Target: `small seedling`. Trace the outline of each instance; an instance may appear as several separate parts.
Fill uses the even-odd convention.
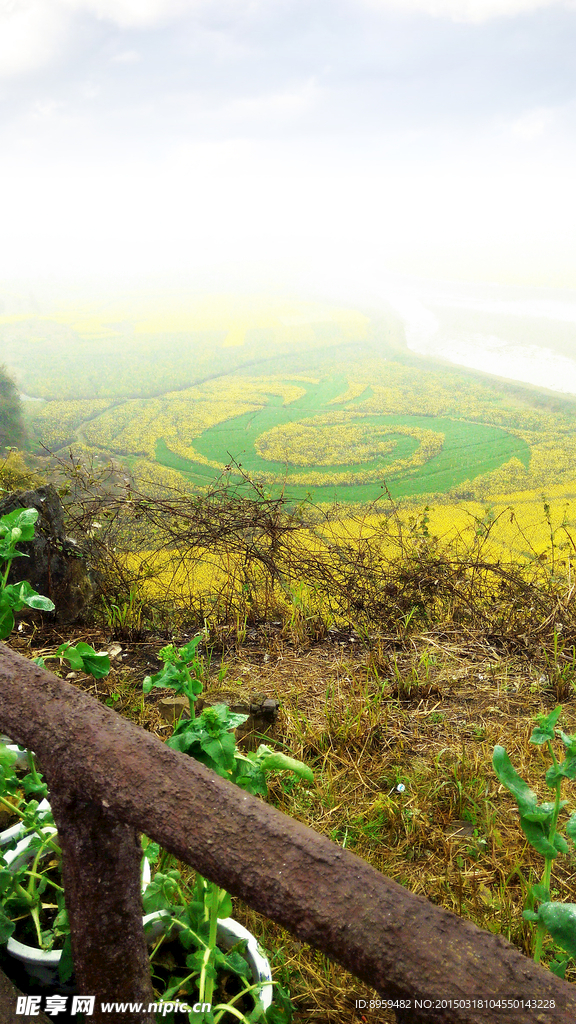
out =
[[[91,645],[84,642],[80,642],[75,645],[64,643],[53,654],[33,659],[34,663],[44,669],[46,659],[59,658],[61,663],[66,659],[74,671],[83,671],[97,679],[105,677],[110,672],[110,662],[108,654],[98,654]]]
[[[559,855],[568,853],[570,849],[565,837],[558,831],[559,812],[568,802],[560,799],[562,779],[576,779],[576,736],[568,735],[556,726],[563,708],[559,705],[547,716],[540,714],[530,739],[531,743],[547,746],[552,762],[545,775],[546,784],[554,793],[554,801],[539,804],[536,795],[516,772],[504,748],[500,746],[494,747],[493,766],[499,780],[515,796],[520,815],[520,826],[533,848],[544,857],[545,866],[542,880],[528,889],[528,907],[523,914],[524,919],[535,923],[534,958],[537,963],[541,960],[545,935],[549,933],[560,950],[576,957],[576,904],[557,903],[551,900],[551,879],[552,863]],[[549,962],[550,969],[560,977],[564,976],[568,960],[562,957]],[[566,834],[576,846],[576,811],[566,823]],[[552,741],[559,736],[566,750],[564,761],[558,761]],[[535,901],[539,904],[536,912],[533,908]]]

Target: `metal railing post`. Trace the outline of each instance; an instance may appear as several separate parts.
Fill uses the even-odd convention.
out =
[[[62,869],[71,933],[75,975],[79,993],[96,997],[93,1019],[96,1024],[106,1024],[117,1017],[115,1013],[101,1011],[101,1002],[141,1003],[146,1009],[141,1011],[125,1011],[118,1015],[124,1024],[154,1024],[154,1015],[147,1013],[147,1007],[154,999],[150,975],[148,951],[142,930],[142,905],[140,875],[142,852],[138,836],[134,829],[110,817],[102,807],[88,801],[67,787],[64,779],[51,793],[51,802],[63,856]]]

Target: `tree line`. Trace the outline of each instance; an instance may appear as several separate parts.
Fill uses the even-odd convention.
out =
[[[10,447],[22,448],[26,439],[26,433],[23,422],[22,413],[22,405],[17,385],[15,381],[9,374],[5,366],[0,365],[0,450]]]

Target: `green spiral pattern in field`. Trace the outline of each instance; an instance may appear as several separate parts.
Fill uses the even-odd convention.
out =
[[[515,456],[527,467],[531,450],[526,442],[503,428],[476,422],[431,416],[365,414],[357,407],[370,393],[370,388],[351,402],[335,403],[334,399],[346,392],[347,380],[340,376],[304,385],[306,393],[286,406],[278,394],[270,394],[266,405],[260,409],[232,418],[206,430],[194,440],[194,449],[202,456],[224,467],[235,461],[250,475],[263,479],[270,494],[278,493],[283,483],[285,497],[299,501],[309,494],[317,501],[360,502],[371,501],[381,493],[384,481],[393,497],[445,492],[461,483],[498,468]],[[364,433],[366,458],[350,463],[348,452],[343,451],[341,461],[330,464],[297,464],[297,450],[291,456],[288,445],[290,430],[286,434],[286,457],[282,460],[263,457],[267,434],[296,423],[317,424],[319,441],[339,412],[342,424],[361,428],[355,434]],[[207,485],[219,475],[216,469],[175,454],[161,438],[156,445],[156,461],[183,473],[196,483]],[[441,436],[442,443],[436,445],[437,453],[419,465],[414,465],[423,434]],[[382,452],[374,455],[374,449],[379,445]]]

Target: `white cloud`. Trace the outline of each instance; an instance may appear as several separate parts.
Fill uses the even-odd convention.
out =
[[[29,72],[48,63],[59,51],[67,36],[68,16],[59,4],[49,5],[43,0],[0,0],[0,77],[8,78]]]
[[[312,78],[302,84],[300,88],[253,97],[244,97],[232,98],[220,111],[221,115],[244,121],[261,121],[265,123],[272,123],[276,120],[301,116],[314,108],[323,94],[315,79]]]
[[[509,17],[532,12],[544,7],[559,6],[576,9],[575,0],[364,0],[368,5],[380,9],[398,9],[422,13],[435,17],[447,17],[455,21],[478,23],[500,17]]]
[[[141,56],[136,50],[125,50],[114,55],[111,59],[113,62],[129,64],[130,63],[135,63],[141,60]]]
[[[83,14],[110,21],[121,28],[139,27],[146,28],[172,19],[195,9],[207,0],[0,0],[0,78],[11,78],[35,71],[60,58],[71,38],[74,24],[78,16]],[[139,58],[132,50],[118,55],[116,60],[129,62]]]
[[[554,111],[543,107],[539,107],[525,112],[522,116],[512,123],[511,129],[514,136],[525,141],[530,142],[542,136],[552,123],[554,119]]]
[[[154,25],[185,13],[198,7],[202,0],[61,0],[69,9],[79,12],[84,12],[94,15],[100,19],[111,21],[121,27],[145,27]]]

